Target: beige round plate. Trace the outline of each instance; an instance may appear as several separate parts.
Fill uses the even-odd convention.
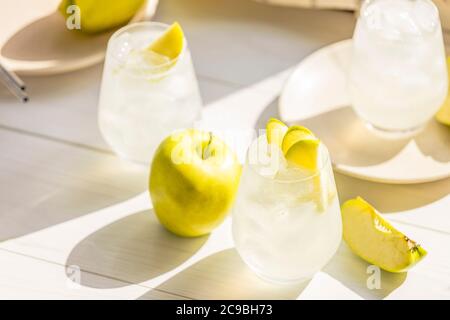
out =
[[[401,140],[390,140],[378,137],[368,130],[363,123],[354,113],[350,105],[346,90],[346,76],[350,60],[351,48],[351,40],[346,40],[323,48],[314,53],[301,62],[285,85],[279,101],[279,110],[281,119],[290,124],[297,123],[304,125],[312,129],[324,142],[329,148],[335,169],[343,173],[365,179],[380,182],[405,184],[425,182],[442,179],[450,176],[450,129],[432,120],[426,129],[415,137]]]
[[[1,5],[0,18],[2,25],[0,32],[0,61],[9,69],[23,75],[43,75],[67,72],[87,67],[100,62],[104,59],[107,42],[114,30],[96,35],[88,35],[75,31],[71,31],[66,28],[64,19],[60,13],[56,11],[60,0],[15,0],[13,1],[3,1]],[[131,22],[135,22],[153,16],[158,0],[150,0],[135,16]]]

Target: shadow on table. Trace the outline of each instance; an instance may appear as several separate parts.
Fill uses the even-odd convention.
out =
[[[381,270],[380,277],[380,288],[369,289],[368,282],[372,285],[371,278],[375,276],[373,271],[367,269],[370,265],[352,253],[346,244],[343,241],[336,254],[333,258],[322,271],[328,274],[340,282],[345,286],[365,299],[381,299],[386,297],[406,280],[407,273],[391,273]]]
[[[424,130],[416,136],[407,138],[397,139],[388,139],[377,136],[370,130],[366,126],[362,120],[356,115],[351,107],[347,106],[329,111],[313,117],[292,122],[303,125],[309,128],[324,141],[333,157],[335,162],[343,165],[358,166],[370,166],[382,163],[396,156],[410,141],[414,140],[419,148],[425,156],[432,157],[435,161],[446,163],[450,161],[450,129],[438,123],[434,120],[430,121]]]
[[[296,299],[307,286],[309,281],[301,284],[293,285],[279,285],[266,282],[257,277],[245,264],[238,255],[237,251],[233,248],[224,250],[207,257],[198,262],[177,274],[156,288],[156,289],[196,299]],[[138,299],[152,299],[151,291]]]
[[[299,124],[310,128],[327,146],[334,159],[337,163],[354,166],[369,166],[378,164],[387,161],[395,156],[413,139],[419,148],[425,156],[431,157],[436,161],[446,163],[450,162],[450,128],[440,124],[434,120],[430,121],[421,133],[413,137],[398,139],[388,139],[377,136],[367,128],[362,120],[358,117],[350,106],[345,106],[308,118],[296,121],[288,124]],[[265,108],[259,117],[255,125],[255,129],[264,129],[267,121],[272,117],[279,118],[278,105],[278,99],[276,99]]]
[[[366,181],[361,179],[355,178],[339,173],[335,172],[335,178],[341,204],[349,199],[359,196],[362,197],[383,213],[394,213],[418,208],[437,201],[447,196],[450,192],[450,178],[432,182],[418,184],[402,185],[389,184]]]
[[[140,283],[167,272],[181,264],[194,254],[205,242],[208,236],[188,239],[175,236],[164,229],[157,220],[153,212],[149,210],[133,214],[115,222],[95,232],[80,242],[72,251],[67,259],[66,266],[78,266],[81,270],[132,283]],[[88,277],[81,277],[81,284],[85,286],[107,288],[127,285],[124,283],[114,282],[100,284],[96,281],[90,282]]]

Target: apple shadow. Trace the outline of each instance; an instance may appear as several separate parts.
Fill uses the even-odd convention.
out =
[[[124,286],[130,283],[137,284],[167,272],[181,264],[194,254],[207,240],[208,236],[187,239],[173,235],[161,226],[152,210],[147,210],[130,215],[103,228],[90,235],[79,243],[71,252],[66,262],[66,266],[76,266],[86,273],[98,274],[124,282],[106,282],[90,281],[90,277],[81,277],[81,285],[97,288],[112,288]]]
[[[290,285],[280,285],[267,282],[261,279],[252,272],[241,259],[235,248],[230,248],[211,255],[194,264],[171,278],[157,287],[156,290],[174,293],[178,295],[195,299],[222,299],[226,300],[231,299],[235,300],[254,299],[262,300],[267,299],[296,299],[309,283],[309,281],[300,284]],[[152,290],[138,298],[143,300],[152,299]]]
[[[368,281],[373,276],[377,276],[372,272],[368,270],[369,264],[352,253],[346,244],[343,241],[337,252],[330,262],[321,270],[326,273],[363,298],[370,300],[375,300],[382,299],[386,297],[397,288],[400,287],[407,277],[407,273],[391,273],[380,269],[379,280],[380,280],[380,284],[379,288],[369,288]]]

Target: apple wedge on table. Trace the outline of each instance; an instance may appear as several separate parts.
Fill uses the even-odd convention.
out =
[[[343,222],[343,231],[344,239],[353,252],[360,257],[370,263],[378,266],[387,271],[397,273],[406,271],[424,258],[427,253],[425,249],[402,233],[395,228],[376,211],[371,205],[359,197],[347,201],[343,204],[341,209]]]

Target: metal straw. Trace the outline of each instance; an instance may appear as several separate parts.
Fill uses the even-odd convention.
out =
[[[25,91],[26,90],[26,86],[24,82],[14,73],[11,71],[7,70],[4,66],[0,64],[0,80],[17,98],[21,101],[25,103],[29,100],[28,96]]]

